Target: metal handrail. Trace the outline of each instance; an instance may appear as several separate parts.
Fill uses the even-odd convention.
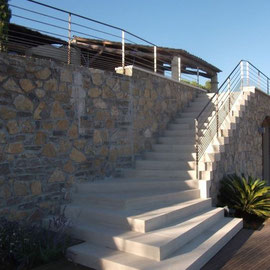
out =
[[[253,86],[269,94],[269,86],[270,78],[267,76],[256,67],[248,61],[244,60],[241,60],[232,71],[202,110],[195,119],[196,161],[196,171],[197,179],[199,179],[199,170],[198,165],[206,150],[215,136],[219,134],[219,130],[225,119],[229,115],[233,105],[245,86]]]

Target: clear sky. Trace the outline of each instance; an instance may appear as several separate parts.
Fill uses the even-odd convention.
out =
[[[218,76],[221,84],[238,62],[242,59],[248,60],[270,77],[270,0],[132,0],[40,0],[38,1],[64,9],[123,28],[160,46],[184,49],[218,67],[224,72]],[[35,7],[36,11],[42,10],[38,6],[30,3],[25,0],[11,0],[11,4],[18,4],[25,7]],[[18,19],[13,17],[12,21],[19,23]]]

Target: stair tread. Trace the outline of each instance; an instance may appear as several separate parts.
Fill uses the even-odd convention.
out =
[[[100,212],[109,213],[118,217],[123,217],[142,220],[146,221],[158,217],[162,215],[166,215],[171,212],[177,210],[204,202],[209,201],[211,201],[211,199],[204,199],[198,198],[200,199],[191,200],[179,203],[169,204],[163,204],[157,205],[150,207],[146,207],[139,209],[115,209],[112,213],[111,209],[109,209],[99,206],[88,206],[81,204],[73,204],[66,206],[72,208],[83,209],[84,211],[95,212],[102,213]]]
[[[100,235],[105,235],[108,237],[115,239],[117,238],[125,241],[138,243],[159,249],[167,245],[176,239],[182,236],[187,232],[200,225],[204,221],[213,215],[223,212],[223,208],[210,208],[195,214],[190,217],[186,217],[174,222],[173,223],[162,228],[157,229],[146,233],[142,233],[133,231],[129,231],[117,228],[112,227],[104,224],[77,224],[73,226],[87,233],[91,231],[93,233]]]
[[[217,224],[186,245],[179,249],[169,257],[159,262],[146,258],[132,254],[104,247],[94,245],[87,242],[71,247],[67,250],[75,261],[89,267],[98,267],[102,265],[104,270],[116,269],[141,270],[173,270],[186,269],[196,263],[197,267],[192,269],[198,269],[219,250],[214,248],[222,241],[226,243],[240,228],[236,227],[242,222],[239,219],[225,218]],[[91,264],[90,259],[98,264]],[[209,257],[209,251],[210,247],[212,252]],[[231,234],[227,235],[231,230]]]

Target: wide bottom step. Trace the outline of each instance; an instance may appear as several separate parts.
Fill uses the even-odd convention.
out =
[[[220,222],[202,234],[198,237],[181,248],[170,257],[159,262],[138,256],[104,247],[97,246],[87,243],[83,243],[69,248],[66,255],[74,262],[100,270],[166,270],[199,269],[223,247],[242,227],[242,219],[223,218]]]

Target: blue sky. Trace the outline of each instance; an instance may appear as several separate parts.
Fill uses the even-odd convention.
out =
[[[237,63],[242,59],[248,60],[264,72],[265,74],[270,76],[270,59],[269,55],[270,31],[270,0],[169,0],[113,0],[39,0],[41,2],[64,9],[123,28],[133,33],[154,43],[158,46],[170,47],[183,49],[205,60],[224,71],[218,76],[221,84]],[[18,5],[28,8],[33,8],[37,11],[44,9],[25,0],[10,0],[11,4]],[[13,17],[12,22],[21,23],[18,18]],[[14,10],[17,14],[20,12]],[[51,15],[57,15],[52,12]]]

